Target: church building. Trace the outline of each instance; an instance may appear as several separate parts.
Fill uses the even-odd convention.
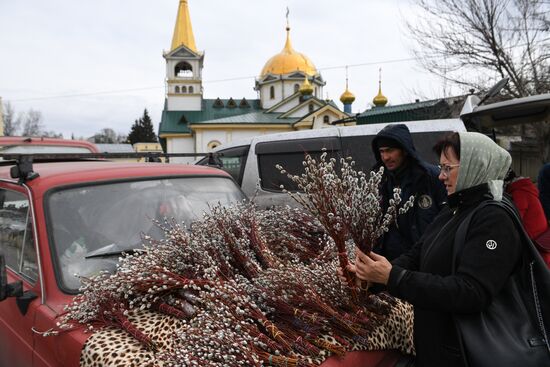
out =
[[[171,49],[163,55],[166,61],[166,92],[164,108],[159,128],[159,139],[166,153],[207,152],[222,144],[263,134],[299,130],[332,127],[332,122],[347,117],[351,114],[351,105],[355,98],[347,88],[341,98],[344,108],[343,112],[333,101],[322,99],[323,89],[326,83],[312,61],[305,55],[294,50],[291,41],[290,29],[287,19],[286,40],[282,51],[267,60],[255,82],[255,89],[258,93],[258,99],[234,98],[224,98],[206,99],[203,94],[202,75],[204,53],[198,50],[195,42],[187,0],[180,0],[177,18],[174,30]],[[189,162],[193,159],[180,158],[178,162]]]

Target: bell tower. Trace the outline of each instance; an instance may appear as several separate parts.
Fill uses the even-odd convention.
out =
[[[163,54],[166,61],[166,99],[167,103],[166,108],[167,111],[200,111],[202,106],[203,89],[202,88],[202,71],[203,67],[204,53],[197,50],[193,33],[188,4],[188,0],[180,0],[176,22],[173,35],[171,49]]]

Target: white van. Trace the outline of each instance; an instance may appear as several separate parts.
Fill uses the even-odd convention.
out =
[[[279,163],[290,173],[297,174],[303,172],[303,161],[306,153],[318,157],[325,148],[330,156],[337,158],[352,156],[358,170],[369,171],[376,163],[372,152],[371,143],[376,134],[389,123],[356,126],[341,127],[263,135],[221,146],[214,151],[221,154],[222,169],[230,173],[248,197],[253,198],[256,203],[263,207],[285,204],[292,204],[290,197],[282,192],[281,185],[290,190],[296,190],[294,183],[275,168]],[[444,119],[440,120],[410,121],[406,123],[411,133],[416,148],[421,158],[431,163],[437,164],[437,158],[431,149],[443,134],[455,131],[466,131],[464,124],[458,119]],[[202,164],[208,163],[206,158],[197,163]]]

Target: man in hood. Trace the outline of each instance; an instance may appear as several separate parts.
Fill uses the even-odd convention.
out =
[[[382,182],[383,208],[387,208],[389,200],[393,197],[393,188],[400,188],[402,199],[407,201],[410,196],[415,196],[414,206],[407,213],[398,216],[396,223],[392,224],[389,230],[374,247],[374,251],[384,256],[390,261],[409,250],[412,246],[421,236],[426,228],[439,212],[446,199],[446,190],[442,183],[438,180],[439,170],[434,166],[420,159],[417,154],[409,129],[403,124],[390,124],[380,131],[372,141],[372,149],[377,162],[375,169],[384,166],[385,170]]]

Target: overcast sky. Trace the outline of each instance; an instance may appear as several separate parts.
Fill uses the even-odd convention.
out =
[[[127,134],[134,120],[142,115],[144,107],[149,110],[156,129],[160,120],[164,99],[165,62],[161,52],[170,48],[179,0],[22,0],[0,0],[0,96],[20,113],[32,108],[42,112],[47,129],[62,133],[68,138],[72,135],[89,137],[103,128],[113,128],[116,132]],[[197,47],[205,52],[203,76],[205,98],[255,98],[254,80],[267,60],[284,47],[286,6],[290,9],[291,36],[294,48],[310,57],[326,81],[325,96],[338,101],[345,88],[345,65],[349,65],[349,88],[357,96],[352,112],[360,112],[368,108],[378,89],[378,68],[382,67],[382,87],[391,104],[411,102],[416,98],[440,96],[443,90],[443,83],[424,72],[414,60],[398,61],[412,58],[411,42],[407,37],[403,19],[415,19],[408,0],[188,0]]]

